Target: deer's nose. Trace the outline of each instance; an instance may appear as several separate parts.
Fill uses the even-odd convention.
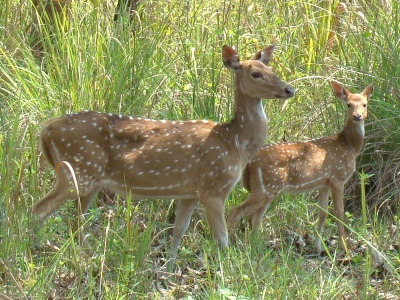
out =
[[[288,86],[285,88],[285,91],[287,97],[292,97],[294,94],[294,89],[292,87]]]
[[[359,114],[354,114],[353,116],[353,120],[358,121],[362,120],[362,116]]]

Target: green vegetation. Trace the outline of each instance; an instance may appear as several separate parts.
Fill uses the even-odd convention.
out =
[[[73,1],[67,21],[50,26],[45,18],[40,30],[33,30],[31,1],[0,0],[0,284],[0,299],[141,299],[400,299],[399,205],[400,79],[400,6],[397,0],[348,1],[346,9],[337,10],[337,1],[177,1],[142,1],[129,23],[127,15],[113,23],[115,1]],[[54,173],[42,158],[37,141],[41,125],[48,118],[84,109],[91,109],[161,119],[195,119],[228,120],[232,114],[233,77],[223,66],[219,52],[224,44],[235,46],[242,58],[246,58],[270,42],[277,45],[272,64],[276,74],[296,88],[296,96],[284,102],[271,100],[264,102],[269,124],[269,133],[266,142],[293,141],[331,134],[341,129],[345,111],[341,102],[335,99],[329,85],[329,80],[338,80],[355,93],[374,80],[375,91],[370,102],[364,151],[359,158],[357,170],[346,188],[350,256],[342,258],[330,236],[337,234],[333,216],[327,221],[325,234],[327,257],[311,258],[307,256],[309,249],[286,243],[288,231],[315,235],[317,206],[313,194],[281,197],[264,217],[263,229],[258,239],[250,237],[244,221],[237,229],[239,242],[225,251],[220,251],[212,240],[200,207],[195,214],[178,254],[176,275],[156,272],[165,260],[175,208],[169,201],[135,201],[104,193],[86,216],[84,227],[90,249],[77,245],[71,231],[71,203],[50,219],[36,234],[29,208],[52,187]],[[239,184],[227,201],[227,208],[243,200],[247,193]],[[31,51],[36,40],[42,42],[43,52]],[[360,172],[365,191],[360,192],[360,176]]]

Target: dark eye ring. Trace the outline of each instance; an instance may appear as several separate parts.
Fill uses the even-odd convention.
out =
[[[250,75],[254,78],[260,78],[262,76],[260,72],[255,72]]]

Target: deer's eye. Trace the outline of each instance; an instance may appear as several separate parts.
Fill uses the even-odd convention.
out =
[[[366,106],[367,108],[367,104],[363,104],[364,109]]]
[[[255,72],[250,75],[254,78],[258,78],[262,77],[261,73],[259,72]]]
[[[351,104],[348,103],[347,106],[349,108],[351,108]]]

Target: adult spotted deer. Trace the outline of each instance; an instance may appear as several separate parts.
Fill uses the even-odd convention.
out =
[[[234,116],[228,123],[216,123],[204,120],[194,121],[159,121],[91,111],[86,111],[50,120],[43,127],[40,138],[43,155],[55,170],[57,179],[54,188],[33,206],[33,212],[42,222],[52,213],[65,203],[67,198],[76,199],[78,212],[86,212],[97,193],[103,187],[123,195],[130,193],[134,199],[163,198],[178,200],[175,224],[170,253],[169,268],[173,265],[181,239],[189,224],[192,212],[198,200],[203,206],[213,235],[220,246],[227,247],[228,238],[224,213],[224,202],[230,192],[241,177],[242,171],[251,158],[263,145],[267,131],[267,121],[260,98],[285,99],[294,96],[293,89],[273,74],[270,68],[266,66],[274,52],[274,46],[265,47],[250,60],[240,61],[237,52],[226,45],[222,49],[222,58],[225,66],[235,72]],[[76,178],[76,183],[72,183],[73,173]]]
[[[231,209],[228,218],[228,227],[230,239],[234,240],[234,227],[243,216],[249,216],[249,223],[251,228],[258,230],[261,224],[261,220],[272,200],[284,191],[291,193],[303,192],[318,189],[320,210],[318,228],[321,237],[327,214],[329,194],[331,191],[335,215],[338,220],[339,242],[342,249],[346,251],[343,221],[343,201],[344,185],[355,169],[356,156],[360,153],[363,144],[364,134],[364,122],[367,116],[367,105],[369,97],[373,90],[373,83],[366,87],[361,94],[352,94],[343,86],[335,82],[330,82],[337,97],[345,102],[347,106],[347,119],[341,132],[335,135],[302,142],[273,144],[264,146],[252,159],[243,172],[243,185],[251,193],[245,201]],[[321,253],[321,241],[317,237],[314,248]]]

